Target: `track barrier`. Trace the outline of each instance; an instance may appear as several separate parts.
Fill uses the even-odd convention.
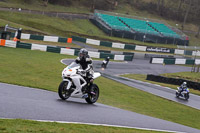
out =
[[[148,74],[146,78],[146,80],[148,80],[158,82],[170,84],[176,85],[180,86],[183,82],[187,82],[187,86],[190,88],[192,88],[196,90],[199,90],[200,92],[200,83],[187,80],[183,79],[171,78],[166,77],[157,75]]]

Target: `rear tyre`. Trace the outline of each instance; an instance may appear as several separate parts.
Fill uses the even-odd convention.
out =
[[[62,81],[59,86],[58,91],[59,97],[63,100],[65,100],[69,98],[71,93],[70,94],[70,89],[68,90],[66,89],[68,84],[68,81]]]
[[[176,92],[176,97],[179,98],[179,94],[180,93]]]
[[[85,99],[88,104],[92,104],[96,102],[98,100],[99,94],[99,89],[97,85],[96,84],[92,84],[89,90],[88,96],[89,97]],[[92,92],[94,93],[91,93]]]

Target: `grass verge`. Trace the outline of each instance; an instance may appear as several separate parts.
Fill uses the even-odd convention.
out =
[[[68,37],[75,33],[74,32],[78,33],[76,34],[95,35],[105,35],[105,33],[104,32],[100,30],[88,20],[84,19],[78,19],[70,20],[52,17],[49,17],[45,15],[40,15],[24,13],[19,13],[2,11],[0,13],[0,19],[4,20],[4,22],[0,22],[0,26],[5,26],[5,22],[9,22],[10,26],[16,26],[16,24],[20,24],[20,25],[24,26],[25,30],[27,29],[28,30],[33,29],[47,32],[48,33],[51,35],[64,36],[64,37],[68,36]]]
[[[17,132],[24,133],[30,132],[39,133],[65,133],[63,132],[72,133],[114,133],[153,133],[157,133],[157,131],[148,131],[135,129],[121,128],[114,127],[96,126],[91,125],[75,124],[66,124],[54,122],[40,122],[28,120],[15,119],[11,120],[5,119],[0,119],[0,132],[5,133],[13,133]]]
[[[61,72],[66,65],[61,64],[60,60],[64,58],[74,58],[76,57],[53,53],[37,51],[32,51],[24,49],[16,49],[12,48],[0,47],[0,82],[15,84],[37,88],[45,89],[56,92],[59,84],[61,81]],[[200,110],[194,109],[178,103],[164,99],[131,87],[127,86],[106,78],[100,77],[94,82],[98,84],[101,94],[98,102],[109,105],[135,112],[174,122],[200,129],[200,114]]]
[[[174,89],[177,89],[178,86],[176,85],[169,84],[157,82],[148,80],[146,80],[146,76],[148,75],[142,74],[127,74],[125,75],[121,75],[124,77],[131,78],[129,79],[134,79],[142,81],[151,83],[156,84],[167,87]],[[163,76],[170,77],[174,77],[172,78],[176,77],[186,79],[193,81],[197,81],[199,79],[200,75],[200,74],[196,73],[192,73],[191,75],[191,72],[181,72],[177,73],[172,73],[160,74]],[[200,91],[192,89],[190,89],[191,94],[192,93],[200,96]]]

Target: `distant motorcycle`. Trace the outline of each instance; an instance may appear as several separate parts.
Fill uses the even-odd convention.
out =
[[[101,67],[105,69],[107,67],[106,63],[107,63],[104,59],[101,65]]]
[[[102,69],[105,69],[107,66],[109,62],[110,57],[106,57],[108,58],[104,59],[101,65]]]
[[[185,99],[186,100],[190,99],[189,98],[189,88],[184,89],[181,93],[180,89],[181,91],[180,87],[177,87],[178,90],[176,90],[176,96],[177,98],[181,97]]]
[[[95,103],[98,99],[99,95],[99,89],[97,85],[92,82],[86,81],[88,80],[84,78],[82,78],[86,76],[86,72],[81,69],[80,70],[80,65],[75,63],[76,62],[73,62],[65,68],[62,72],[62,76],[63,80],[60,84],[58,90],[59,97],[64,100],[68,99],[70,97],[83,98],[85,99],[87,103],[91,104]],[[93,79],[95,79],[101,76],[101,74],[97,72],[94,72],[93,77]],[[76,88],[81,87],[81,90],[80,90]],[[83,97],[85,96],[86,93],[87,95],[87,97]]]

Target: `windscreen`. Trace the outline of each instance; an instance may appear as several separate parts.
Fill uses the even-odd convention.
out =
[[[79,67],[80,65],[75,62],[73,62],[69,64],[68,67],[70,68]]]

